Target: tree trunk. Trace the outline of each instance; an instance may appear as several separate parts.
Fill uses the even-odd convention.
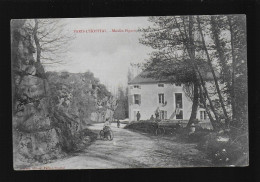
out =
[[[231,98],[232,114],[232,119],[235,120],[236,116],[235,98],[235,81],[234,83],[235,77],[235,61],[236,63],[235,59],[234,46],[234,37],[233,33],[234,35],[233,28],[231,18],[230,16],[226,16],[228,17],[228,21],[230,30],[231,42],[231,46],[232,62],[232,67],[231,84],[232,84],[231,87]]]
[[[195,72],[197,73],[198,79],[196,79],[200,82],[196,82],[201,85],[205,91],[205,96],[206,94],[208,101],[209,99],[210,107],[215,116],[216,121],[220,121],[219,120],[218,116],[215,110],[212,102],[210,98],[206,88],[205,85],[204,81],[202,77],[199,69],[196,62],[195,63],[196,58],[195,57],[195,53],[194,38],[192,33],[193,29],[193,23],[194,25],[193,17],[191,16],[189,16],[188,36],[189,35],[190,36],[185,38],[183,33],[179,26],[178,22],[177,22],[176,18],[174,18],[175,20],[176,25],[177,25],[180,32],[181,36],[183,40],[183,42],[186,42],[185,44],[184,44],[187,49],[189,56],[191,60],[191,64]],[[185,40],[187,39],[189,40],[188,44]],[[197,108],[196,111],[197,113]]]
[[[203,88],[205,91],[206,96],[209,101],[211,109],[214,114],[217,121],[219,121],[219,119],[212,102],[210,98],[202,76],[196,62],[195,61],[195,53],[194,38],[192,32],[194,21],[192,16],[189,16],[189,25],[188,29],[189,37],[189,43],[185,45],[187,49],[190,57],[192,61],[191,62],[192,66],[196,73],[198,73],[199,78],[198,79],[200,84]],[[181,33],[180,27],[179,30]]]
[[[198,79],[194,79],[193,85],[194,87],[193,102],[191,115],[188,123],[187,126],[188,127],[193,123],[196,118],[198,106],[199,90],[198,91],[199,84]],[[195,53],[194,42],[194,38],[192,33],[193,25],[193,17],[191,16],[189,16],[189,24],[188,28],[189,38],[189,42],[187,46],[186,46],[188,51],[189,49],[191,59],[194,60],[191,62],[195,61]],[[195,70],[194,68],[194,72],[196,72]]]
[[[216,20],[214,16],[211,16],[211,26],[213,37],[216,47],[216,49],[218,53],[220,61],[221,62],[224,73],[224,74],[228,74],[229,69],[228,68],[226,61],[224,57],[224,52],[221,46],[219,38],[219,33]],[[231,99],[231,105],[233,110],[234,107],[233,90],[232,86],[229,80],[226,80],[227,86],[231,91],[231,93],[229,90],[229,92]],[[233,50],[233,44],[232,46],[233,39],[233,35],[231,35],[231,42],[232,52]],[[232,78],[233,76],[233,70],[232,72]],[[232,64],[234,61],[233,59],[233,61]],[[232,81],[233,83],[233,78]],[[234,60],[234,57],[233,58]],[[233,64],[232,65],[233,67]]]
[[[204,107],[206,111],[212,125],[214,131],[215,130],[217,129],[217,124],[216,119],[215,121],[211,114],[209,110],[208,109],[206,102],[205,96],[206,96],[205,92],[203,92],[203,90],[200,85],[199,89],[201,94],[201,99]]]
[[[213,102],[212,104],[211,98],[210,98],[206,87],[204,81],[198,68],[197,68],[199,76],[201,83],[201,85],[204,90],[204,92],[201,92],[205,94],[205,98],[206,96],[205,101],[206,99],[207,98],[210,104],[210,107],[215,116],[216,121],[219,121],[219,119],[214,107]]]
[[[199,85],[198,81],[195,81],[193,85],[194,90],[193,99],[192,109],[190,118],[188,123],[187,126],[188,127],[193,123],[196,118],[197,114],[197,111],[199,102],[198,98],[199,100]]]
[[[203,47],[205,51],[207,57],[207,61],[212,73],[216,88],[219,98],[220,102],[225,118],[225,123],[228,128],[229,124],[229,120],[226,109],[225,108],[225,107],[222,96],[220,92],[220,90],[217,78],[214,71],[211,61],[207,48],[205,43],[204,36],[202,32],[202,30],[200,24],[200,20],[199,16],[197,16],[198,26],[198,27],[202,40]]]
[[[34,39],[35,41],[36,49],[37,53],[36,51],[37,58],[36,56],[37,63],[38,61],[40,64],[41,49],[39,41],[37,34],[38,26],[38,21],[39,20],[35,19],[35,26],[33,32]]]

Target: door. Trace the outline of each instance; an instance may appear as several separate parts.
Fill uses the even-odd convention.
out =
[[[176,119],[183,119],[183,98],[182,93],[175,93],[175,106],[176,110],[175,108],[176,115]]]
[[[136,114],[137,116],[137,111],[134,111],[134,121],[137,121],[137,117]]]

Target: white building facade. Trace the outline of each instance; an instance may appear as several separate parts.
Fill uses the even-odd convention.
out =
[[[159,118],[163,120],[189,120],[191,114],[192,108],[192,100],[186,96],[183,89],[183,85],[179,84],[173,84],[161,81],[159,81],[149,78],[143,78],[139,75],[130,82],[128,84],[128,92],[129,114],[129,121],[137,121],[136,113],[139,111],[141,115],[140,120],[147,120],[151,118],[151,114],[155,119],[155,113],[157,109],[159,113]],[[206,120],[207,116],[204,108],[198,108],[197,119],[202,120]],[[175,111],[178,106],[177,112]]]

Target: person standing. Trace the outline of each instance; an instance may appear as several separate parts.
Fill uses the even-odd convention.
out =
[[[177,116],[178,115],[180,114],[180,106],[181,105],[177,104],[175,112]]]
[[[120,126],[120,122],[118,118],[117,120],[117,126],[119,129]]]
[[[155,119],[158,120],[159,118],[159,107],[157,107],[157,109],[155,111]]]
[[[138,110],[136,117],[137,117],[137,121],[139,121],[141,116],[140,112]]]
[[[156,109],[155,115],[156,119],[159,119],[159,113]]]
[[[103,126],[103,129],[105,132],[109,130],[110,128],[110,123],[108,119],[109,118],[107,118]]]
[[[155,116],[151,115],[150,120],[153,121],[154,121],[154,117]]]

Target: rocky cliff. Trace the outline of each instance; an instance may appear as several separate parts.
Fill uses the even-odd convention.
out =
[[[86,129],[84,131],[79,128],[79,120],[73,118],[67,113],[52,107],[52,92],[43,67],[40,62],[36,62],[33,56],[35,49],[33,45],[32,37],[30,32],[24,25],[24,20],[16,20],[11,22],[12,73],[13,119],[13,142],[14,164],[14,169],[22,168],[24,164],[26,166],[33,164],[37,164],[37,162],[42,162],[46,163],[51,160],[64,156],[68,151],[77,150],[89,144],[97,135]]]

